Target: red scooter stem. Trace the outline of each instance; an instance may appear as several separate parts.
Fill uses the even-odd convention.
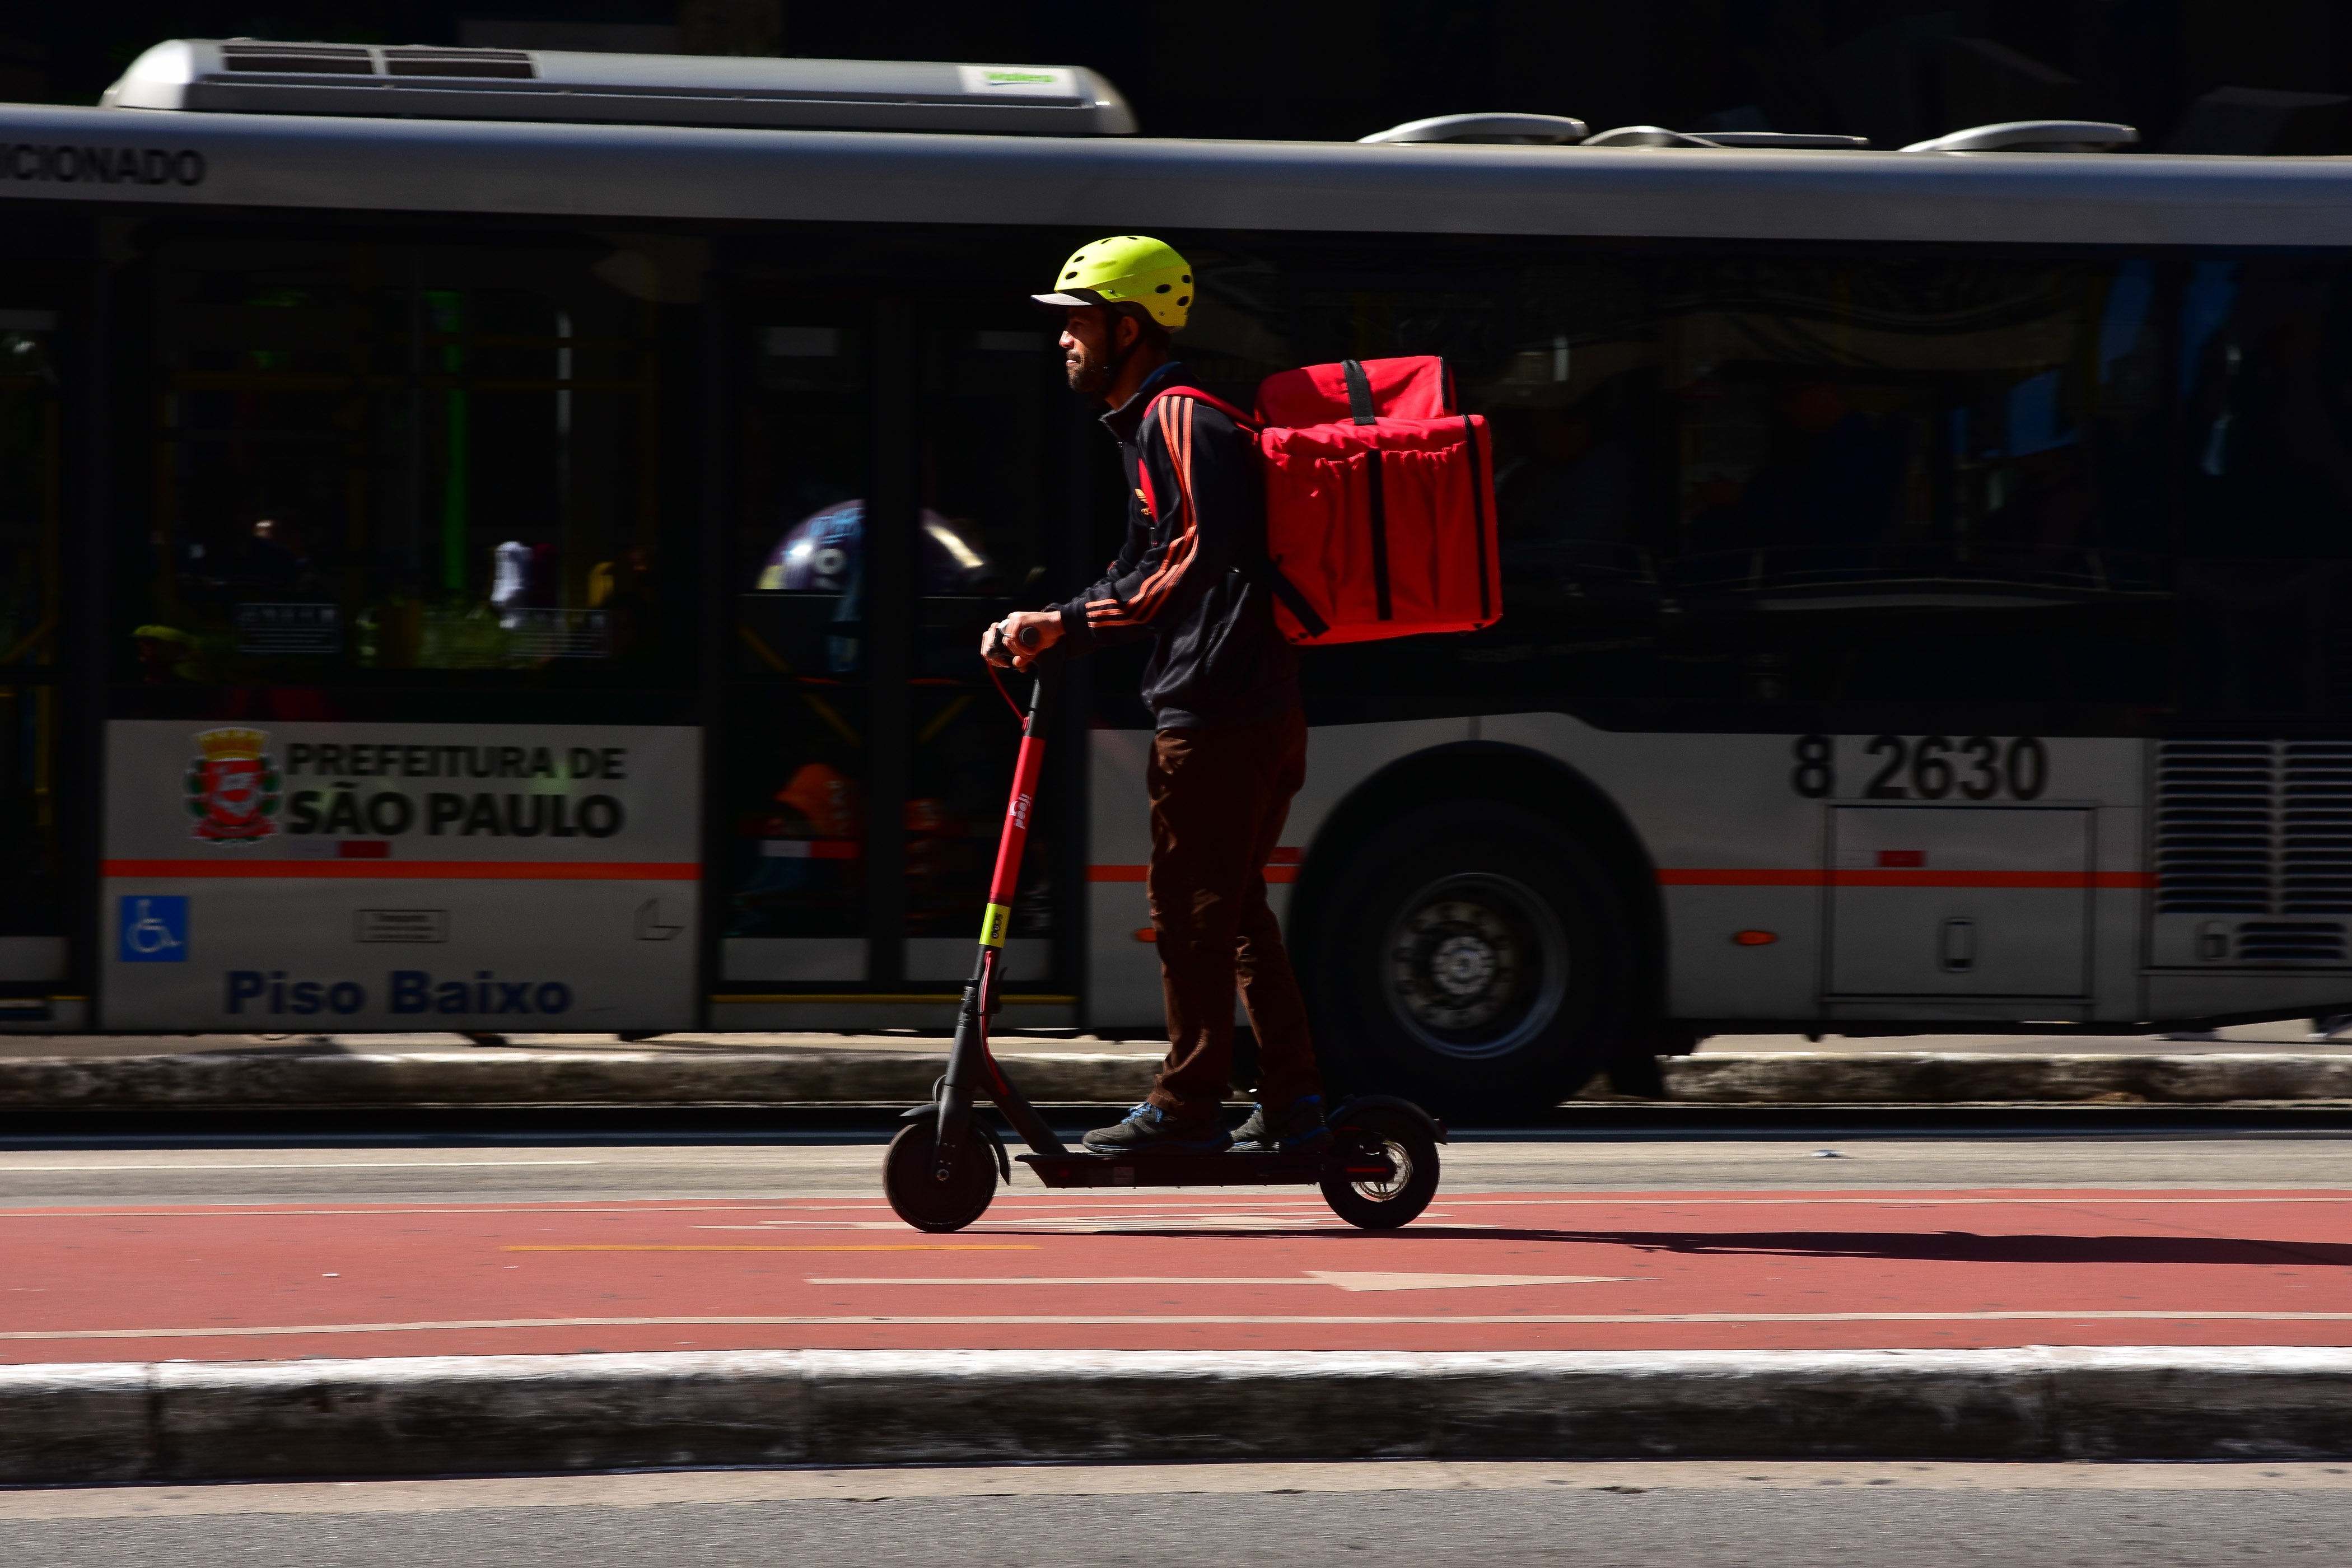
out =
[[[1036,786],[1045,752],[1041,722],[1043,682],[1041,678],[1024,716],[1023,733],[980,940],[982,947],[1002,949],[1007,931],[1027,837]]]
[[[983,1094],[992,1100],[1030,1146],[1043,1154],[1067,1152],[1036,1111],[1005,1078],[988,1049],[987,1021],[997,1010],[1003,952],[1045,750],[1044,716],[1046,683],[1038,672],[1024,718],[1023,736],[971,980],[965,989],[947,1070],[940,1087],[933,1176],[947,1181],[964,1142],[974,1094]]]

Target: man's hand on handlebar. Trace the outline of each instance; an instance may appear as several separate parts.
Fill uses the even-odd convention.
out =
[[[983,634],[981,652],[985,660],[1000,667],[1008,666],[1025,671],[1063,637],[1064,626],[1059,612],[1016,611],[992,626]]]

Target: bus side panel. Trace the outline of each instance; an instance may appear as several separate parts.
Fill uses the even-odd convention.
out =
[[[1676,1016],[1713,1019],[2000,1020],[2145,1016],[2137,963],[2147,877],[2140,804],[2142,742],[2120,739],[1997,737],[1990,773],[1974,765],[1983,748],[1951,767],[1945,737],[1603,732],[1563,714],[1527,714],[1483,719],[1482,738],[1536,750],[1575,767],[1619,804],[1657,869],[1667,917],[1668,1006]],[[2021,962],[2054,942],[2071,953],[2060,984],[2004,987],[1998,968],[1966,944],[2005,942]],[[2074,819],[2080,857],[2061,865],[2040,847],[2058,816]],[[1892,833],[1905,847],[1877,848],[1869,832]],[[1954,943],[1947,963],[1928,946]],[[1882,952],[1891,939],[1920,949]]]
[[[1622,811],[1660,877],[1667,934],[1667,1006],[1675,1016],[1801,1018],[1816,1015],[1822,969],[1823,813],[1820,803],[1791,789],[1789,736],[1626,733],[1601,731],[1562,713],[1488,716],[1480,722],[1480,738],[1554,756],[1587,777]],[[1756,933],[1746,945],[1734,939],[1741,932]]]
[[[1089,1028],[1147,1028],[1163,1016],[1160,974],[1155,947],[1147,940],[1150,923],[1142,875],[1150,857],[1146,770],[1152,736],[1148,731],[1095,729],[1089,731],[1088,931],[1085,1023]]]
[[[688,727],[118,721],[109,724],[100,1013],[106,1028],[174,1030],[673,1030],[695,1024],[700,733]]]

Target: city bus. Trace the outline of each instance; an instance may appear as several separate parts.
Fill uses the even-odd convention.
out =
[[[941,1029],[967,970],[1018,723],[974,655],[981,627],[1091,583],[1118,542],[1124,505],[1111,445],[1063,381],[1054,320],[1027,302],[1073,247],[1105,232],[1150,232],[1193,259],[1201,292],[1178,352],[1194,379],[1241,403],[1275,370],[1343,358],[1440,353],[1493,436],[1506,613],[1483,632],[1306,651],[1311,771],[1267,874],[1334,1072],[1454,1105],[1535,1105],[1716,1033],[2119,1032],[2352,1010],[2352,162],[2084,152],[1896,152],[1645,135],[1311,143],[1151,140],[1086,70],[192,42],[151,51],[101,107],[0,106],[0,1020],[19,1032],[493,1033]],[[1149,1037],[1160,1022],[1135,649],[1071,663],[1013,927],[1001,1027]]]

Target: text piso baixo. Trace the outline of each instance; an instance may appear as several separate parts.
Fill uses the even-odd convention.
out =
[[[388,837],[405,834],[420,825],[418,801],[399,790],[379,790],[362,799],[357,777],[396,777],[409,779],[625,780],[628,775],[627,748],[484,747],[457,744],[291,744],[286,749],[289,778],[307,773],[337,781],[327,789],[295,790],[289,795],[286,830],[292,835],[352,833]],[[623,827],[626,816],[619,799],[597,793],[573,801],[570,795],[436,792],[423,795],[422,826],[428,835],[609,838]]]
[[[574,999],[571,987],[561,982],[504,981],[485,969],[469,977],[436,980],[427,971],[398,970],[386,974],[387,1011],[396,1015],[441,1015],[561,1014],[569,1010]],[[287,971],[232,970],[225,973],[226,1013],[245,1014],[250,1002],[253,1013],[309,1016],[325,1011],[340,1015],[358,1014],[369,1005],[368,988],[355,981],[306,981],[290,979]]]

